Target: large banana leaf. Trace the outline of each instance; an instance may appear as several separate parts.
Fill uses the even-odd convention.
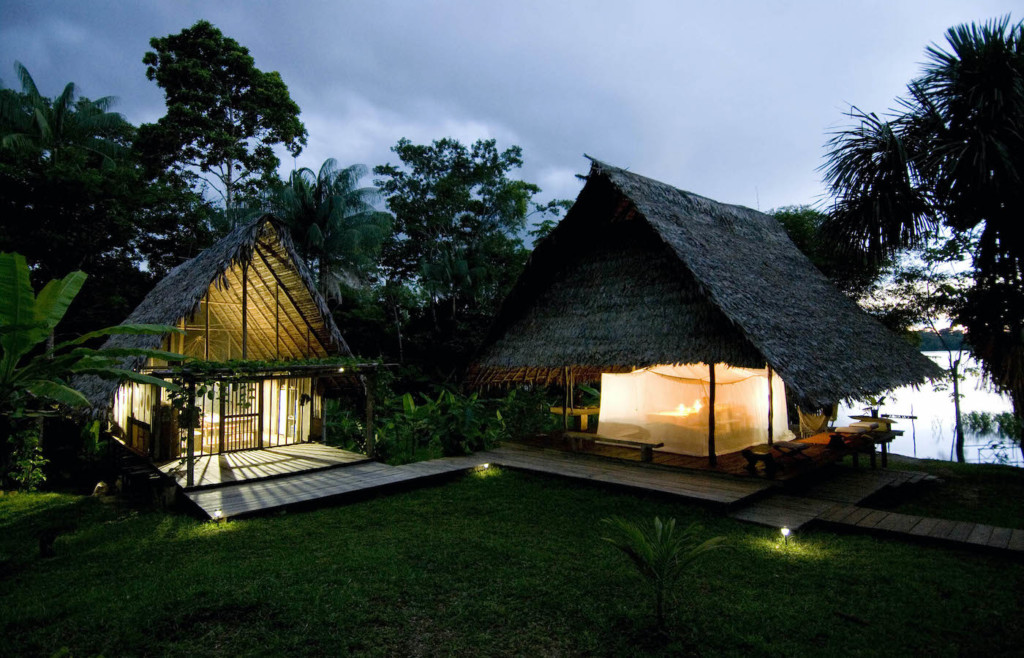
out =
[[[69,273],[62,279],[49,281],[36,297],[34,312],[36,321],[47,334],[53,330],[64,316],[68,308],[80,290],[86,279],[86,273],[79,271]]]
[[[54,351],[59,351],[66,348],[82,344],[96,338],[112,335],[162,335],[170,333],[186,333],[182,330],[171,325],[146,324],[122,324],[93,331],[68,341],[59,344],[54,347]]]
[[[23,255],[12,253],[0,253],[0,326],[17,326],[26,328],[21,331],[8,331],[0,334],[0,347],[3,351],[0,361],[0,379],[6,379],[18,362],[39,340],[33,338],[42,330],[44,338],[46,334],[39,325],[35,313],[35,297],[32,289],[27,265]]]
[[[80,392],[60,382],[49,380],[36,380],[27,382],[26,389],[37,397],[74,407],[87,407],[92,403]]]

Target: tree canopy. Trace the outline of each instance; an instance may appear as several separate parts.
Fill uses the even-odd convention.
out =
[[[300,110],[278,72],[264,72],[257,68],[248,50],[207,21],[201,20],[179,33],[149,40],[152,49],[143,56],[147,78],[156,82],[165,91],[167,114],[156,123],[141,125],[139,147],[157,169],[177,168],[183,173],[196,171],[221,195],[229,211],[236,208],[238,194],[255,194],[267,179],[275,177],[279,161],[272,147],[281,145],[293,156],[298,155],[306,143],[307,130],[299,119]]]
[[[836,133],[830,141],[825,177],[836,198],[825,229],[847,249],[870,258],[887,257],[907,248],[925,245],[943,230],[959,233],[978,228],[978,239],[970,253],[974,277],[958,315],[977,357],[997,387],[1011,395],[1018,416],[1024,414],[1024,244],[1019,237],[1019,224],[1024,210],[1024,27],[1006,17],[981,24],[957,25],[946,32],[946,46],[929,45],[922,74],[909,83],[907,95],[888,119],[853,108],[854,125]]]
[[[27,259],[37,286],[81,268],[90,275],[58,332],[74,335],[95,329],[125,317],[160,275],[209,244],[208,206],[180,180],[172,176],[146,177],[131,148],[136,129],[121,116],[110,111],[112,98],[95,101],[79,96],[72,82],[53,100],[41,95],[26,68],[16,65],[22,90],[0,89],[0,215],[0,250],[20,253]]]

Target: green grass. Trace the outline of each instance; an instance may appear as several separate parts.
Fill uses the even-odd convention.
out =
[[[955,463],[947,461],[910,459],[890,456],[890,467],[928,472],[940,478],[941,482],[905,487],[894,497],[884,502],[887,509],[904,513],[957,520],[978,522],[1005,527],[1024,528],[1024,469],[1009,466]]]
[[[1024,567],[1013,560],[856,536],[800,533],[784,548],[776,532],[739,523],[688,505],[617,493],[551,478],[493,469],[446,484],[334,508],[218,524],[82,498],[52,494],[4,495],[0,506],[0,655],[47,656],[65,646],[76,656],[105,655],[646,655],[1004,655],[1018,651],[1024,626]],[[707,554],[678,590],[665,637],[653,631],[652,600],[621,553],[602,539],[601,519],[613,515],[636,519],[676,517],[680,523],[701,522],[707,536],[724,535],[733,548]],[[55,558],[39,559],[36,539],[39,528],[62,524],[75,527],[57,540]]]

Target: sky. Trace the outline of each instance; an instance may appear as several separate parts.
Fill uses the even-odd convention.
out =
[[[308,145],[296,160],[282,160],[282,176],[296,166],[317,169],[326,158],[335,157],[341,165],[399,163],[390,149],[403,136],[418,144],[453,136],[467,145],[480,138],[496,139],[498,147],[522,146],[525,165],[516,175],[543,188],[539,199],[575,198],[588,167],[584,154],[714,199],[765,211],[786,205],[827,203],[820,170],[830,133],[847,125],[850,106],[884,114],[923,65],[928,44],[943,44],[946,29],[959,23],[984,21],[1008,14],[1024,19],[1024,2],[919,0],[793,2],[765,0],[706,2],[637,0],[393,1],[271,1],[169,2],[0,0],[0,81],[15,88],[14,61],[24,63],[44,95],[55,96],[71,81],[85,97],[116,96],[115,108],[134,124],[157,121],[166,111],[162,91],[146,77],[142,59],[151,38],[176,33],[204,18],[249,49],[259,69],[280,72],[309,132]]]

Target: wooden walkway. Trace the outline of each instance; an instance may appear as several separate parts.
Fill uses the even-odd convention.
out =
[[[513,443],[509,443],[485,454],[489,461],[508,467],[553,475],[621,486],[634,489],[677,496],[694,501],[727,507],[737,505],[766,493],[774,488],[774,484],[763,479],[730,477],[707,472],[672,469],[636,462],[628,463],[577,453],[568,453],[555,450],[533,448]]]
[[[261,480],[370,461],[365,455],[315,443],[301,443],[286,446],[233,452],[197,457],[195,463],[195,489],[219,486],[253,480]],[[180,460],[175,460],[157,466],[162,472],[173,477],[178,485],[184,487],[186,482],[185,464]]]
[[[816,522],[829,528],[844,531],[850,530],[930,541],[963,548],[979,548],[998,551],[1008,551],[1024,556],[1024,530],[998,527],[972,522],[955,521],[910,515],[849,505],[835,505],[817,517]]]
[[[483,463],[478,459],[467,457],[442,459],[399,466],[391,466],[372,461],[331,469],[304,473],[201,490],[190,489],[183,493],[209,518],[247,516],[290,507],[328,502],[340,502],[344,499],[375,494],[412,483],[425,484],[443,477],[467,471]]]
[[[718,506],[735,519],[777,528],[786,526],[795,531],[813,524],[833,530],[863,532],[907,539],[922,539],[967,549],[990,549],[1024,556],[1024,530],[913,516],[858,506],[866,499],[884,489],[926,481],[933,476],[918,472],[860,469],[842,469],[798,491],[786,491],[775,482],[750,478],[736,478],[698,471],[692,472],[644,464],[623,462],[508,443],[500,448],[466,457],[454,457],[394,467],[366,460],[339,468],[329,468],[260,480],[244,481],[213,488],[187,490],[183,493],[209,518],[249,516],[289,507],[341,502],[408,487],[433,483],[479,467],[497,466],[603,484]]]
[[[814,520],[837,504],[856,505],[885,489],[919,482],[932,478],[927,474],[915,472],[866,469],[835,470],[826,478],[818,481],[799,492],[786,493],[780,492],[729,514],[736,519],[773,527],[785,526],[795,530]]]

